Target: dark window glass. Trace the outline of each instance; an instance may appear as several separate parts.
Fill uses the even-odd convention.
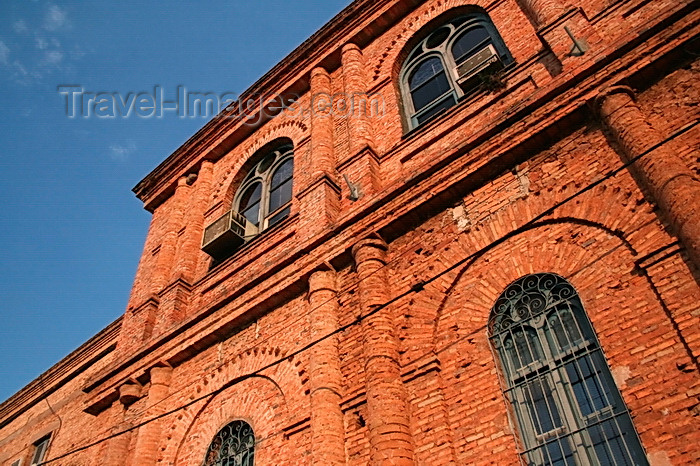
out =
[[[490,36],[486,28],[479,26],[468,30],[461,35],[455,42],[452,47],[452,53],[456,63],[458,64],[464,61],[471,55],[482,49],[490,40]]]
[[[449,37],[451,30],[447,27],[442,27],[430,35],[426,42],[426,47],[430,48],[434,48],[440,45]]]
[[[275,213],[278,209],[291,201],[292,193],[292,181],[293,163],[292,159],[288,159],[277,169],[272,178],[270,196],[269,213]]]
[[[445,99],[435,106],[431,108],[425,112],[416,117],[417,124],[421,124],[425,122],[443,111],[457,104],[453,95],[448,95]]]
[[[436,57],[432,57],[425,61],[413,72],[409,81],[414,108],[417,112],[418,111],[436,100],[447,92],[452,90],[440,59]]]
[[[290,211],[290,207],[288,205],[287,207],[280,210],[275,214],[268,220],[268,226],[270,227],[278,223],[289,215]]]
[[[239,204],[240,213],[245,216],[247,220],[256,225],[259,223],[259,213],[262,188],[262,183],[256,183],[249,187],[241,197]]]
[[[524,392],[526,405],[527,405],[537,433],[539,435],[549,432],[562,425],[558,409],[554,401],[550,384],[545,377],[540,379],[536,379],[526,385]]]

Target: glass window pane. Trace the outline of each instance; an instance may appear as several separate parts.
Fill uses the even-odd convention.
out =
[[[576,400],[583,415],[587,416],[610,405],[610,395],[607,390],[603,388],[600,370],[595,367],[593,359],[589,354],[566,364],[566,371],[574,393]]]
[[[420,86],[411,92],[412,98],[416,112],[433,102],[450,90],[452,90],[446,75],[443,71]]]
[[[448,97],[441,102],[430,109],[419,115],[416,118],[417,123],[421,124],[427,121],[439,113],[457,104],[453,95],[449,95]]]
[[[475,53],[482,49],[490,39],[490,35],[484,27],[478,26],[463,33],[454,43],[452,49],[452,53],[456,63],[459,64]]]
[[[583,340],[577,324],[574,319],[571,311],[567,303],[556,306],[554,312],[548,316],[549,327],[547,332],[556,353],[563,352],[582,342]]]
[[[292,193],[292,179],[290,178],[281,185],[276,188],[270,192],[270,201],[269,206],[268,213],[274,213],[278,209],[291,201]]]
[[[534,421],[536,433],[539,435],[549,432],[562,425],[562,423],[558,408],[555,404],[550,385],[546,379],[536,379],[526,385],[524,389],[530,415]]]
[[[410,90],[412,91],[440,73],[445,71],[444,70],[441,59],[434,56],[422,62],[412,73],[408,81]]]
[[[576,465],[574,458],[574,453],[571,445],[567,437],[549,442],[538,448],[529,455],[532,459],[526,463],[532,466],[557,466]]]
[[[288,159],[278,168],[272,177],[270,189],[273,190],[280,186],[284,182],[291,179],[293,175],[293,159]]]
[[[248,188],[245,193],[241,196],[238,207],[239,211],[243,211],[250,206],[259,202],[260,200],[262,189],[262,183],[256,183]]]
[[[522,368],[542,358],[542,349],[536,331],[530,328],[520,327],[515,327],[511,332],[511,336],[506,339],[504,344],[505,348],[508,353],[508,358],[512,363],[515,370]]]
[[[271,227],[284,219],[289,215],[290,211],[290,207],[288,205],[286,208],[282,209],[274,215],[268,220],[268,227]]]
[[[262,183],[256,183],[247,189],[241,197],[239,203],[238,210],[248,221],[257,226],[259,222],[260,201],[262,189]]]
[[[596,457],[601,464],[608,465],[614,465],[631,466],[635,464],[631,457],[625,444],[624,435],[617,423],[616,419],[611,419],[600,424],[592,426],[588,430],[595,453]]]

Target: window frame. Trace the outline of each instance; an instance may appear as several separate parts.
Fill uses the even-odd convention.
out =
[[[410,131],[426,123],[450,108],[457,105],[465,96],[474,92],[477,88],[463,89],[457,84],[458,78],[456,71],[458,64],[453,56],[452,49],[456,40],[469,30],[478,27],[483,27],[490,38],[483,41],[483,46],[479,50],[492,44],[505,67],[513,61],[510,53],[497,29],[488,15],[481,12],[472,13],[456,15],[434,27],[409,51],[399,74],[399,86],[404,115]],[[433,56],[438,56],[441,60],[451,90],[438,97],[417,111],[414,105],[409,80],[412,72],[426,60]],[[427,43],[436,32],[446,27],[451,30],[447,38],[434,47],[428,48]],[[419,122],[421,117],[448,100],[450,95],[454,97],[454,104],[430,116],[423,121]],[[473,53],[466,55],[461,64]]]
[[[269,223],[271,219],[286,209],[291,209],[293,193],[287,202],[281,205],[273,212],[269,212],[271,187],[272,180],[278,169],[287,161],[292,160],[292,173],[291,177],[287,179],[292,181],[292,189],[293,191],[294,169],[294,149],[292,144],[283,144],[273,149],[267,150],[257,163],[251,167],[234,195],[232,205],[233,210],[241,214],[240,205],[243,196],[251,186],[257,183],[261,183],[261,191],[258,212],[258,217],[257,234],[245,240],[251,239],[264,231],[277,224],[289,216],[290,212],[272,224]],[[274,156],[274,160],[262,173],[258,173],[259,167],[268,160],[269,156]]]
[[[32,458],[30,462],[30,466],[38,466],[42,464],[46,458],[46,455],[49,449],[52,436],[51,434],[48,434],[33,443],[34,449],[32,454]]]
[[[615,383],[597,337],[577,292],[566,279],[551,273],[526,275],[510,284],[499,297],[493,307],[488,326],[488,335],[493,355],[500,368],[499,375],[504,397],[509,407],[509,414],[514,416],[520,445],[520,456],[525,464],[559,464],[553,454],[559,454],[564,464],[601,464],[601,453],[614,460],[624,460],[626,464],[648,464],[645,453],[631,419],[629,412]],[[526,346],[516,344],[518,334],[531,335],[530,328],[536,337],[531,345],[529,336],[522,339]],[[541,397],[530,387],[534,384],[543,387]],[[523,349],[533,358],[522,358]],[[567,337],[564,346],[561,340],[563,335]],[[546,382],[548,393],[543,388]]]

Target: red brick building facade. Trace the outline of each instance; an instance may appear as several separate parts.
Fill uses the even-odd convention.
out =
[[[700,243],[699,12],[692,0],[428,0],[357,0],[243,94],[260,107],[232,108],[217,116],[136,186],[135,192],[153,216],[125,315],[0,406],[0,465],[81,465],[342,465],[612,464],[689,465],[700,461],[699,291]],[[207,228],[233,209],[242,228],[236,232]]]

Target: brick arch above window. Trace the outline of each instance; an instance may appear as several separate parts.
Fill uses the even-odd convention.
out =
[[[236,160],[227,167],[222,175],[218,178],[212,198],[213,204],[223,201],[227,204],[231,203],[237,185],[255,160],[256,155],[260,153],[262,149],[283,139],[289,140],[294,147],[299,147],[309,136],[309,129],[307,125],[295,119],[290,119],[271,126],[268,130],[261,129],[255,137],[240,145],[221,160],[221,164],[227,158],[232,158]]]
[[[438,25],[452,17],[477,11],[486,12],[486,8],[493,3],[487,0],[474,0],[467,2],[456,0],[439,0],[427,6],[418,8],[415,14],[404,19],[395,31],[393,36],[385,48],[377,52],[377,56],[372,69],[372,81],[378,81],[386,77],[395,78],[400,70],[402,64],[411,48],[429,31],[431,25]]]

